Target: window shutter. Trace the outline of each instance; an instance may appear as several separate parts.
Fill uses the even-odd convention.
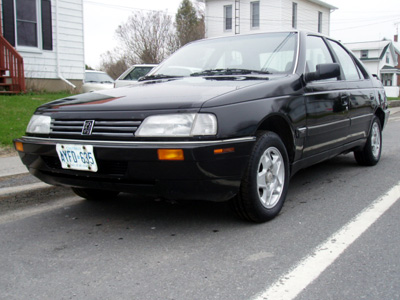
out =
[[[12,0],[2,0],[3,8],[2,6],[3,20],[3,35],[6,40],[13,46],[15,47],[15,25],[14,14],[15,16],[14,9],[14,1]]]
[[[52,28],[52,21],[51,4],[51,0],[41,0],[41,4],[42,32],[43,50],[53,50]]]

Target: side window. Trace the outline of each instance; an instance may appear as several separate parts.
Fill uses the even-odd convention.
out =
[[[343,47],[336,42],[329,40],[329,43],[333,49],[337,56],[340,64],[344,73],[346,80],[360,80],[360,75],[356,66],[352,58],[351,57]]]
[[[319,64],[333,63],[332,57],[327,46],[322,38],[315,36],[307,36],[306,60],[307,64],[306,65],[306,72],[316,72],[316,66]],[[328,79],[331,80],[333,79]]]

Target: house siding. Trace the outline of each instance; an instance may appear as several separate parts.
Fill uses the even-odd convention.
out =
[[[82,0],[52,0],[52,12],[53,50],[49,51],[45,50],[31,51],[24,49],[17,49],[24,59],[25,75],[28,78],[45,79],[58,79],[58,70],[62,76],[69,80],[83,80],[84,76],[84,47],[83,24],[83,7]],[[57,48],[59,57],[58,58],[60,70],[57,69]],[[58,1],[58,21],[57,18],[57,8],[56,1]],[[59,43],[57,46],[57,33]],[[56,31],[58,26],[59,32]]]
[[[318,32],[318,12],[323,12],[323,18],[322,33],[329,35],[330,13],[330,9],[326,7],[304,0],[293,1],[285,0],[259,0],[260,4],[260,24],[259,28],[251,28],[251,12],[250,3],[254,0],[240,0],[240,34],[268,31],[292,30],[292,3],[295,2],[298,4],[297,11],[297,29]],[[206,0],[206,37],[211,37],[235,34],[235,0]],[[231,31],[225,31],[224,26],[223,7],[227,5],[232,5],[233,11],[233,25]]]
[[[327,8],[308,1],[302,0],[296,1],[283,1],[282,14],[283,12],[283,22],[284,30],[288,30],[292,29],[292,3],[295,2],[297,3],[297,29],[302,30],[317,32],[318,30],[318,13],[322,12],[323,15],[322,20],[322,33],[328,35],[329,35],[330,31],[330,10]]]

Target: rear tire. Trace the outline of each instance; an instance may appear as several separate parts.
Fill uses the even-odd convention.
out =
[[[373,120],[369,136],[365,145],[363,149],[359,151],[354,151],[354,156],[358,164],[364,166],[372,166],[376,165],[379,161],[381,156],[382,146],[382,134],[381,125],[379,119],[375,116]]]
[[[289,181],[289,161],[286,148],[278,135],[272,132],[264,132],[259,135],[250,157],[247,169],[241,183],[240,191],[236,197],[231,200],[233,209],[240,218],[250,221],[260,223],[268,221],[272,219],[278,215],[282,208],[286,197]]]
[[[105,200],[115,198],[119,193],[118,191],[98,190],[97,189],[77,188],[73,187],[72,189],[75,194],[83,198],[90,200]]]

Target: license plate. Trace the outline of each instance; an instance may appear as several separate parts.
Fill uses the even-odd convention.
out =
[[[58,144],[56,146],[56,150],[61,163],[63,169],[68,169],[85,171],[96,172],[98,171],[98,167],[95,158],[92,145]]]

